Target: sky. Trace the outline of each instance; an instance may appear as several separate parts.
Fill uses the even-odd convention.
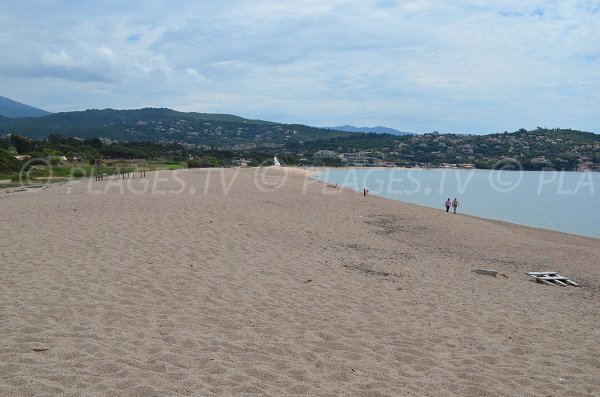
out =
[[[77,1],[0,1],[0,95],[52,112],[110,108],[119,109],[165,107],[181,111],[233,114],[248,118],[325,127],[349,124],[361,127],[382,125],[403,131],[482,134],[540,127],[576,129],[600,133],[600,0],[293,0],[259,0]]]

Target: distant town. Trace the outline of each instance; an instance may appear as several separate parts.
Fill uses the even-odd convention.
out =
[[[319,150],[313,154],[313,159],[339,158],[344,165],[363,166],[398,166],[436,168],[480,168],[487,169],[501,166],[505,168],[513,166],[529,170],[553,169],[558,170],[600,170],[600,141],[588,141],[576,132],[561,130],[540,129],[532,131],[521,130],[514,133],[506,133],[480,136],[431,133],[394,138],[394,147],[385,147],[375,150],[364,150],[347,153],[342,153],[331,150]]]
[[[341,131],[296,124],[290,125],[258,120],[251,120],[231,115],[177,112],[169,109],[144,108],[136,110],[92,110],[52,114],[38,117],[9,118],[0,116],[0,149],[20,162],[30,158],[44,158],[55,163],[72,161],[92,163],[99,158],[143,159],[175,163],[190,167],[248,166],[266,165],[275,154],[286,165],[314,166],[401,167],[589,171],[600,171],[600,135],[576,130],[541,128],[483,135],[430,133],[403,135]]]

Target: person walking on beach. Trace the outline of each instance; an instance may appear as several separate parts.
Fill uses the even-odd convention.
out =
[[[459,203],[456,197],[453,201],[452,204],[454,214],[456,214],[457,206],[458,208]]]
[[[365,195],[366,197],[369,192],[369,190],[365,187],[363,190],[364,197]]]
[[[449,211],[451,205],[451,201],[450,198],[448,198],[445,203],[446,204],[444,204],[446,208],[446,212],[450,212]]]

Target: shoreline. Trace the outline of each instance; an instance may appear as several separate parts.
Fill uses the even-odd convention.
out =
[[[257,395],[443,395],[474,397],[483,395],[512,396],[515,390],[530,396],[560,395],[579,396],[600,394],[597,361],[600,351],[600,271],[596,264],[600,251],[597,240],[474,217],[440,217],[436,210],[379,197],[365,198],[350,189],[333,189],[300,173],[265,169],[190,170],[182,172],[159,171],[152,178],[81,183],[2,197],[3,219],[0,230],[4,238],[0,256],[0,330],[6,347],[0,352],[0,395],[39,395],[43,394],[216,396]],[[581,287],[559,287],[535,283],[526,271],[558,271]],[[495,269],[498,277],[475,274],[473,268]],[[141,186],[157,184],[156,191]]]
[[[515,170],[509,169],[489,169],[483,168],[439,167],[409,167],[395,166],[391,167],[385,166],[351,166],[329,167],[324,166],[322,167],[307,167],[310,168],[318,168],[336,170],[346,170],[350,169],[365,170],[374,169],[391,170],[395,169],[410,170],[422,170],[426,171],[433,170],[448,170],[471,171],[495,171],[518,172],[548,172],[571,173],[584,173],[588,172],[593,173],[600,173],[600,170],[531,170],[519,169]],[[299,167],[297,166],[282,166],[285,167]]]
[[[497,218],[489,217],[461,212],[459,212],[459,215],[475,217],[476,218],[493,221],[502,222],[514,225],[560,233],[573,236],[584,237],[599,240],[600,236],[596,236],[585,234],[579,234],[572,232],[545,227],[522,223],[519,223],[507,220]],[[318,171],[315,171],[312,175],[313,179],[330,185],[333,182],[329,182],[318,177],[318,174],[330,170],[351,170],[376,169],[373,167],[345,167],[333,168],[323,168]],[[369,195],[420,207],[436,210],[439,208],[418,203],[414,203],[397,198],[386,197],[376,193],[369,192]],[[362,194],[362,190],[357,188],[338,185],[338,187],[352,190],[358,193]],[[375,168],[377,169],[387,170],[391,168],[384,167],[384,168]],[[411,170],[416,168],[403,168],[403,170]],[[443,212],[443,208],[438,210]],[[478,170],[481,171],[490,171],[488,170]],[[430,169],[422,169],[426,171]]]
[[[270,166],[261,168],[257,167],[249,167],[245,168],[237,167],[229,168],[240,170],[250,170],[256,174],[260,169],[284,172],[289,175],[303,176],[313,181],[321,183],[325,187],[329,187],[331,183],[314,176],[328,170],[340,170],[363,169],[366,167],[322,167],[310,169],[306,169],[301,167],[283,166],[283,167]],[[92,177],[85,177],[83,178],[71,179],[56,181],[47,181],[43,184],[10,186],[0,187],[0,194],[5,193],[18,193],[26,191],[31,191],[44,190],[51,187],[64,185],[69,186],[78,183],[89,185],[95,183]],[[599,240],[600,237],[581,234],[572,233],[565,231],[537,226],[513,222],[501,219],[487,217],[460,212],[459,215],[487,221],[527,228],[542,231],[595,240]],[[228,168],[194,168],[192,169],[165,170],[147,171],[148,175],[152,176],[156,173],[165,172],[183,173],[198,170],[210,173],[222,172]],[[444,212],[443,209],[382,196],[375,193],[369,193],[370,196],[403,204],[440,212]],[[349,187],[338,185],[337,190],[348,189],[358,194],[362,195],[362,191]],[[118,182],[122,178],[113,178],[102,181],[105,182]],[[137,178],[125,178],[125,182],[132,181]],[[387,166],[380,169],[389,169]],[[198,189],[198,194],[202,191]]]

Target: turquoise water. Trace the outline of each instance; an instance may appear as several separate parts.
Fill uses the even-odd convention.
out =
[[[600,238],[600,173],[586,172],[460,170],[454,169],[437,169],[433,170],[392,168],[388,169],[357,169],[327,169],[314,176],[321,180],[361,191],[366,187],[372,194],[392,199],[445,210],[444,203],[448,197],[452,200],[456,197],[460,204],[457,212],[493,219],[576,234]]]

